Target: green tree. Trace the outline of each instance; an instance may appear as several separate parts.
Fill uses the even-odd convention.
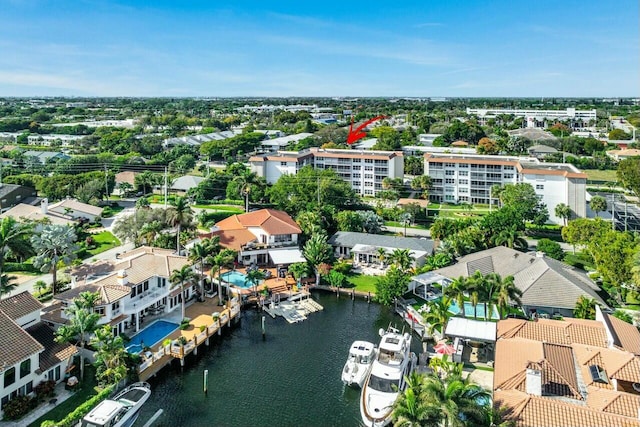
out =
[[[604,281],[611,285],[615,286],[619,291],[627,284],[631,282],[632,276],[631,272],[632,268],[633,256],[640,242],[640,237],[629,233],[617,232],[609,229],[605,234],[589,241],[587,248],[595,263],[597,269],[601,274]]]
[[[632,139],[632,135],[628,133],[621,129],[614,129],[609,132],[608,136],[609,140],[615,141],[616,140],[630,140]]]
[[[578,299],[575,307],[573,311],[575,317],[583,319],[595,319],[596,310],[595,312],[596,301],[592,298],[586,297],[582,294]]]
[[[617,177],[622,186],[633,193],[636,197],[640,197],[640,156],[622,160],[618,165],[617,172]]]
[[[605,198],[597,195],[592,197],[591,201],[589,203],[591,208],[596,214],[599,218],[599,213],[606,210],[607,208],[607,202]]]
[[[479,141],[476,149],[479,154],[498,154],[499,150],[498,144],[493,140],[487,137],[482,137]]]
[[[411,188],[417,191],[421,191],[420,197],[424,199],[428,198],[428,190],[431,188],[432,184],[431,178],[427,175],[419,175],[412,179],[411,184]]]
[[[470,289],[471,284],[466,277],[460,276],[456,279],[455,279],[444,288],[444,295],[456,301],[457,305],[460,309],[463,317],[466,317],[465,308],[464,301],[465,303],[465,295]]]
[[[117,384],[125,378],[127,373],[127,353],[125,347],[123,338],[120,336],[114,336],[109,325],[105,325],[95,330],[95,334],[91,339],[90,344],[97,349],[95,356],[95,363],[97,367],[97,375],[100,380],[107,384]]]
[[[326,276],[326,279],[330,286],[336,288],[342,288],[347,283],[347,279],[345,275],[342,273],[335,270],[331,270]]]
[[[75,243],[77,239],[75,231],[71,226],[61,225],[44,225],[39,233],[35,234],[31,237],[31,242],[37,254],[33,262],[34,266],[42,271],[51,273],[53,277],[52,289],[54,296],[57,290],[57,270],[60,265],[67,266],[76,258],[75,252],[78,248]]]
[[[292,274],[296,281],[300,281],[303,278],[308,277],[310,273],[309,264],[305,262],[292,263],[288,268],[288,272]]]
[[[494,299],[501,319],[502,319],[506,316],[508,308],[511,302],[514,302],[521,307],[522,303],[521,299],[522,291],[515,284],[513,276],[507,276],[503,278],[497,273],[490,273],[488,276],[488,280],[491,284],[493,288],[492,299]],[[491,311],[491,304],[489,308]],[[486,309],[485,311],[485,317],[486,315]]]
[[[521,235],[519,230],[515,227],[510,227],[501,231],[495,236],[493,237],[494,243],[496,246],[502,245],[511,248],[525,250],[528,248],[528,244],[526,240]]]
[[[543,239],[538,240],[536,247],[538,251],[543,252],[547,256],[554,259],[562,261],[564,258],[565,254],[559,243],[546,238],[541,238]]]
[[[245,283],[247,283],[251,285],[254,289],[254,293],[257,294],[257,287],[260,282],[265,279],[265,273],[262,271],[258,269],[252,269],[247,271],[245,279]]]
[[[193,219],[193,212],[186,198],[182,197],[177,197],[171,207],[167,209],[167,219],[172,226],[177,227],[176,240],[176,252],[180,254],[180,236],[181,228],[191,226]]]
[[[72,342],[77,346],[78,340],[81,348],[80,363],[80,379],[84,380],[84,352],[85,344],[89,337],[97,328],[100,315],[94,312],[94,306],[100,299],[100,293],[82,292],[77,299],[76,297],[65,310],[69,320],[67,323],[59,328],[56,333],[56,341],[61,342]]]
[[[428,334],[433,335],[436,331],[443,337],[448,322],[452,315],[452,314],[449,310],[453,300],[448,296],[443,296],[441,299],[428,302],[429,310],[428,312],[424,314],[424,320],[429,324]]]
[[[575,252],[575,245],[584,246],[588,245],[590,241],[598,240],[611,229],[611,225],[600,217],[593,219],[580,218],[570,221],[562,230],[562,237],[564,241],[574,246],[574,254]]]
[[[303,211],[298,214],[296,218],[296,222],[300,227],[303,233],[306,238],[311,237],[313,234],[323,232],[323,221],[321,216],[317,212],[309,211]]]
[[[326,235],[322,234],[314,234],[306,243],[303,249],[303,254],[305,258],[315,270],[316,285],[320,285],[320,273],[319,266],[324,263],[328,263],[331,259],[333,255],[332,246],[328,244]]]
[[[344,210],[338,212],[335,217],[337,225],[338,231],[355,232],[362,232],[363,228],[363,221],[361,216],[357,212],[353,211]]]
[[[424,386],[426,379],[425,375],[413,371],[405,380],[407,386],[393,405],[392,419],[394,427],[418,427],[426,425],[437,425],[438,415],[438,411],[434,411],[433,406],[428,404],[423,396],[424,392]]]
[[[219,305],[223,305],[224,301],[222,295],[222,287],[221,272],[222,268],[224,268],[232,266],[235,260],[237,255],[236,251],[229,249],[222,249],[221,251],[212,256],[207,257],[206,262],[211,266],[210,275],[211,275],[210,280],[213,287],[214,271],[218,272],[218,297]]]
[[[194,274],[190,266],[184,265],[180,270],[174,269],[170,277],[170,281],[173,287],[179,287],[180,291],[181,309],[181,318],[184,319],[185,317],[185,301],[184,288],[185,284],[189,284],[194,278]]]
[[[517,215],[525,221],[535,221],[536,223],[545,222],[548,218],[548,212],[546,206],[540,201],[532,185],[527,183],[518,183],[514,184],[506,184],[500,195],[500,200],[503,206],[511,207],[516,215]],[[546,220],[544,218],[546,212]]]
[[[0,275],[0,299],[4,294],[9,294],[19,285],[14,281],[18,278],[15,276],[10,276],[4,273]]]
[[[394,249],[387,257],[387,261],[388,261],[398,268],[401,272],[407,273],[411,268],[415,260],[409,249]]]
[[[204,266],[205,260],[209,254],[210,250],[207,246],[207,241],[202,241],[204,242],[194,244],[189,253],[189,258],[195,263],[199,262],[200,266],[198,274],[200,278],[200,291],[203,296],[204,293],[204,276],[205,278],[204,270]]]
[[[419,156],[404,156],[404,168],[405,174],[415,176],[419,176],[424,174],[424,159]]]
[[[379,277],[375,284],[376,290],[376,300],[383,305],[391,305],[397,297],[401,296],[408,291],[408,286],[410,279],[410,277],[393,264],[387,271],[385,275]]]
[[[29,236],[31,232],[29,227],[24,224],[17,222],[14,217],[8,216],[0,220],[0,274],[4,273],[4,264],[7,257],[25,258],[33,254],[33,249],[29,240]]]
[[[560,203],[556,205],[555,210],[555,214],[557,217],[562,219],[565,226],[567,225],[567,220],[571,218],[572,213],[572,209],[566,204],[564,203]]]

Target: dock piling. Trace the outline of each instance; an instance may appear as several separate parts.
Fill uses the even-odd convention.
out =
[[[205,395],[207,394],[208,388],[208,370],[207,368],[204,372],[203,387]]]
[[[265,316],[263,315],[261,320],[262,328],[262,333],[263,341],[266,338],[265,333]]]

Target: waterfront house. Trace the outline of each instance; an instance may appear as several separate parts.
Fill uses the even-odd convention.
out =
[[[355,232],[349,232],[339,231],[329,238],[328,242],[333,247],[336,257],[349,258],[353,257],[355,264],[365,264],[380,263],[379,254],[379,249],[384,249],[388,255],[397,249],[408,249],[414,259],[414,266],[420,266],[424,264],[425,258],[433,253],[434,249],[434,242],[429,239],[392,236]]]
[[[174,251],[152,247],[144,246],[119,255],[116,260],[100,261],[90,265],[79,266],[72,273],[72,288],[53,297],[55,302],[42,316],[45,320],[56,327],[69,321],[64,309],[83,292],[99,292],[100,298],[94,310],[102,316],[99,322],[100,326],[107,324],[112,328],[112,332],[117,335],[128,329],[134,329],[127,333],[133,333],[139,330],[145,316],[170,312],[180,307],[183,297],[187,302],[193,298],[197,285],[186,286],[182,293],[178,287],[171,289],[170,277],[172,272],[190,264],[189,260],[183,256],[175,255]]]
[[[286,212],[272,209],[262,209],[252,212],[234,215],[216,223],[211,232],[200,236],[203,238],[215,235],[219,236],[221,245],[226,248],[238,251],[238,262],[244,265],[288,265],[292,263],[305,261],[298,247],[299,236],[302,232],[299,226]]]
[[[64,375],[71,365],[71,358],[76,352],[75,347],[68,343],[55,343],[53,329],[41,321],[41,314],[42,304],[26,291],[0,301],[0,361],[1,365],[0,382],[0,395],[2,408],[9,401],[17,396],[29,395],[40,382],[48,380],[59,382],[64,379]]]
[[[540,316],[558,316],[571,317],[578,298],[582,296],[595,299],[597,303],[606,308],[606,304],[598,293],[599,288],[585,273],[559,261],[547,257],[541,252],[531,255],[502,246],[498,246],[493,248],[467,255],[460,258],[456,264],[433,271],[452,280],[461,276],[468,277],[479,271],[483,274],[496,273],[503,278],[512,274],[516,286],[523,292],[521,298],[523,311],[528,315],[536,314]]]
[[[494,404],[497,408],[504,407],[506,419],[514,422],[516,427],[577,426],[640,426],[638,414],[640,402],[640,334],[637,328],[603,312],[596,307],[596,320],[573,319],[557,320],[539,319],[535,321],[508,319],[498,322],[493,390]]]

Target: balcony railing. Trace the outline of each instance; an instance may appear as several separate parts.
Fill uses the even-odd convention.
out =
[[[263,250],[272,248],[293,247],[298,246],[298,242],[288,241],[283,242],[267,243],[250,243],[242,247],[242,252]]]

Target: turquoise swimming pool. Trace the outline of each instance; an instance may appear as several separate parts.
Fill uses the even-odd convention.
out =
[[[474,317],[474,312],[478,319],[485,319],[485,308],[484,304],[479,304],[474,308],[473,304],[469,301],[465,301],[464,304],[465,317],[472,318]],[[449,312],[453,313],[454,315],[458,315],[461,311],[457,304],[458,303],[454,300],[449,308]],[[493,309],[490,318],[494,320],[499,320],[500,317],[498,312],[497,307],[493,306]]]
[[[243,288],[248,288],[252,287],[252,284],[246,280],[247,276],[241,272],[235,271],[230,271],[222,274],[221,276],[222,280],[226,281],[226,282],[238,287]]]
[[[157,320],[135,335],[132,336],[126,349],[130,353],[136,354],[142,352],[144,347],[153,347],[161,341],[172,332],[178,328],[178,324],[164,320]]]

